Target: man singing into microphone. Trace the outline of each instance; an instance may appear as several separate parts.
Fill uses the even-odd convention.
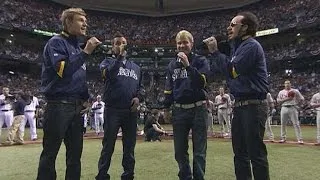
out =
[[[179,167],[179,173],[178,175],[180,180],[192,180],[190,179],[204,180],[206,161],[207,137],[207,123],[208,113],[205,105],[207,99],[205,90],[206,82],[206,75],[209,70],[209,65],[205,57],[197,55],[191,51],[194,42],[192,34],[185,30],[181,30],[176,37],[176,42],[177,50],[179,51],[177,60],[174,60],[169,63],[166,77],[165,94],[165,107],[168,108],[173,104],[173,117],[172,122],[173,128],[174,142],[175,158]],[[193,176],[189,165],[188,144],[189,130],[192,130],[193,154]]]
[[[55,160],[63,140],[66,147],[66,167],[65,179],[72,180],[80,180],[81,172],[81,157],[83,145],[83,121],[81,117],[85,109],[86,102],[89,97],[88,90],[86,83],[86,70],[85,61],[97,46],[102,43],[97,38],[93,37],[88,40],[84,49],[79,47],[78,37],[86,35],[87,23],[86,14],[81,8],[70,8],[63,11],[61,18],[63,29],[61,34],[53,36],[47,43],[44,48],[41,81],[41,90],[44,94],[47,100],[47,104],[43,127],[44,136],[43,137],[43,150],[40,157],[37,180],[56,180]]]
[[[235,97],[234,110],[234,115],[231,126],[232,142],[234,157],[235,174],[237,180],[251,180],[253,175],[255,180],[269,180],[269,168],[267,156],[267,150],[263,141],[268,110],[266,97],[269,90],[268,86],[266,61],[264,52],[259,42],[254,39],[258,26],[258,19],[252,12],[241,12],[231,20],[231,22],[227,29],[228,33],[228,38],[231,44],[231,55],[230,59],[225,55],[219,52],[216,39],[213,36],[203,41],[207,44],[210,52],[209,58],[213,64],[210,70],[221,70],[226,75],[230,93]]]
[[[124,36],[120,33],[116,33],[112,43],[113,47],[112,49],[116,57],[105,59],[100,65],[105,84],[103,99],[105,104],[104,123],[104,135],[102,143],[103,147],[101,153],[98,165],[99,172],[95,179],[100,180],[109,180],[110,176],[108,172],[117,137],[118,130],[121,126],[122,132],[123,154],[122,164],[124,171],[121,176],[121,179],[130,180],[134,179],[134,173],[135,161],[134,152],[136,141],[136,128],[138,113],[137,108],[142,100],[141,71],[140,67],[133,62],[126,59],[126,52],[125,47],[127,46],[127,42]]]

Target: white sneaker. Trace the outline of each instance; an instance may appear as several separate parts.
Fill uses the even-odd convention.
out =
[[[299,144],[304,144],[303,140],[299,140],[298,143]]]
[[[282,139],[278,142],[281,143],[285,143],[287,141],[284,139]]]
[[[141,130],[139,135],[144,135],[144,130]]]
[[[120,132],[116,135],[122,137],[122,132]]]

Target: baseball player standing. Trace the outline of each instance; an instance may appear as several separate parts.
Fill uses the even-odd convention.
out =
[[[286,142],[286,125],[288,120],[290,119],[294,127],[297,140],[299,144],[303,144],[302,136],[299,119],[298,118],[298,111],[297,109],[298,103],[304,100],[304,98],[299,91],[299,90],[291,88],[291,84],[289,80],[286,80],[284,84],[285,88],[279,92],[277,99],[277,101],[281,107],[281,113],[280,111],[281,119],[281,136],[280,143],[282,143]]]
[[[0,95],[0,102],[1,100],[0,109],[0,137],[1,135],[1,130],[4,123],[6,124],[8,130],[11,126],[13,121],[13,113],[11,103],[11,98],[9,97],[14,97],[8,92],[10,91],[8,87],[3,87],[2,92],[4,93]]]
[[[22,134],[22,138],[24,136],[25,126],[28,121],[30,126],[30,130],[31,140],[33,141],[37,140],[36,123],[36,118],[38,113],[37,113],[39,106],[38,98],[32,95],[31,91],[28,90],[26,94],[28,96],[30,96],[31,102],[31,103],[26,105],[24,111],[24,119],[21,124],[20,126],[20,130]]]
[[[213,136],[214,135],[213,124],[213,118],[214,108],[215,108],[214,104],[210,99],[207,103],[208,118],[207,123],[207,132],[210,128],[210,136]]]
[[[273,142],[274,142],[274,136],[273,132],[271,128],[271,124],[272,118],[276,111],[274,107],[274,101],[270,93],[267,93],[266,100],[267,98],[268,106],[268,116],[265,126],[266,126],[266,130],[267,136],[268,136],[270,141]]]
[[[317,141],[316,145],[320,145],[320,93],[317,93],[313,95],[311,100],[310,105],[311,105],[313,109],[314,107],[317,113],[316,121],[317,123]]]
[[[219,89],[219,95],[215,97],[215,105],[217,106],[218,112],[218,119],[219,123],[221,126],[221,132],[222,136],[229,136],[230,134],[231,126],[230,122],[229,113],[228,111],[231,105],[231,100],[229,95],[227,94],[225,94],[224,89],[225,88],[221,87]],[[224,123],[226,123],[226,126],[227,130],[225,131]]]
[[[97,101],[93,103],[92,108],[93,113],[94,112],[95,129],[97,135],[100,135],[98,134],[105,132],[103,131],[104,117],[103,119],[104,113],[105,104],[102,100],[101,102],[101,97],[99,94],[97,97]]]

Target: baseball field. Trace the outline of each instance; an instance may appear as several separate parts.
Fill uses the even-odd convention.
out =
[[[319,173],[320,165],[319,161],[320,155],[320,146],[314,146],[316,130],[315,126],[306,126],[302,128],[305,145],[300,145],[295,143],[295,137],[293,127],[288,127],[288,138],[289,142],[284,144],[266,142],[268,150],[268,155],[270,167],[270,175],[272,180],[315,180],[319,179],[320,171]],[[144,142],[141,136],[137,142],[135,153],[136,160],[135,179],[140,180],[173,180],[177,179],[178,167],[174,159],[173,142],[171,137],[166,137],[160,142]],[[16,146],[0,146],[0,180],[33,180],[36,178],[39,156],[42,149],[41,142],[42,130],[38,128],[38,134],[41,139],[36,142],[28,142],[24,145]],[[213,138],[208,138],[206,177],[207,180],[234,180],[233,155],[231,143],[231,139]],[[101,149],[101,139],[97,139],[87,138],[84,142],[84,146],[82,158],[82,180],[93,180],[97,172],[97,164]],[[121,136],[116,144],[110,171],[111,179],[119,179],[122,172],[121,160],[122,158],[122,151]],[[64,179],[65,165],[65,147],[62,145],[56,161],[57,179],[60,180]],[[276,140],[279,140],[280,126],[274,126],[273,129],[276,136]],[[5,140],[6,131],[2,130],[1,143]],[[192,145],[190,140],[190,147],[189,152],[192,163]],[[29,134],[27,131],[25,139],[29,139]],[[170,125],[165,128],[170,129]],[[216,131],[219,128],[215,127]]]

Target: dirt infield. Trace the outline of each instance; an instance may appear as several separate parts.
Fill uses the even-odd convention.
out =
[[[292,145],[307,146],[320,146],[317,144],[309,142],[304,142],[304,144],[299,144],[295,141],[286,141],[285,143],[281,143],[278,141],[276,141],[272,142],[268,140],[264,140],[265,143],[275,143]],[[215,133],[211,136],[208,136],[208,140],[211,141],[215,139],[221,141],[231,141],[231,138],[222,136],[220,133]],[[103,137],[103,135],[102,134],[98,136],[95,132],[89,132],[84,135],[84,140],[97,139],[102,139]],[[161,137],[163,138],[160,139],[165,140],[172,140],[173,138],[173,132],[171,131],[166,131],[168,132],[167,135]],[[39,139],[35,141],[25,141],[23,145],[34,144],[40,144],[42,143],[42,139]],[[140,135],[140,132],[137,132],[137,140],[144,140],[144,135]],[[7,145],[4,143],[2,144],[0,144],[0,147],[13,146],[21,145],[22,144],[17,144]],[[192,134],[190,132],[189,136],[191,139]],[[121,136],[118,136],[118,139],[121,139]]]

